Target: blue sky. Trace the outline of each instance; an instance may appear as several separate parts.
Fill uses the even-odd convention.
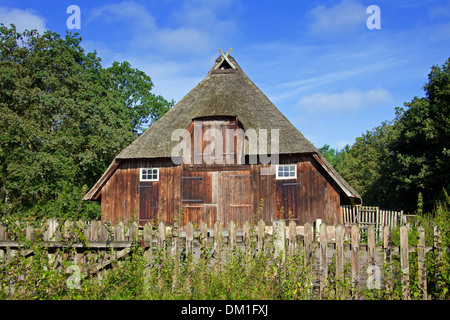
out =
[[[233,47],[232,54],[243,70],[292,123],[317,147],[328,144],[337,149],[353,143],[356,137],[388,120],[394,120],[395,108],[417,96],[423,96],[422,88],[432,65],[442,65],[450,56],[450,1],[424,0],[342,0],[330,1],[176,0],[118,1],[50,0],[0,0],[0,23],[15,23],[19,30],[28,29],[49,30],[64,34],[67,30],[80,33],[83,39],[82,45],[88,51],[96,50],[106,68],[114,61],[129,61],[134,67],[147,72],[155,84],[154,93],[163,95],[166,99],[178,101],[203,79],[219,55],[218,47],[225,51]],[[68,30],[67,19],[72,15],[66,11],[70,5],[77,5],[81,11],[81,29]],[[368,29],[366,22],[372,16],[366,10],[371,4],[380,7],[380,29]]]

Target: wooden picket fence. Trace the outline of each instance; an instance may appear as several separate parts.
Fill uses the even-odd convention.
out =
[[[428,299],[425,263],[427,251],[443,250],[440,246],[440,235],[436,226],[433,246],[425,246],[425,231],[421,229],[417,248],[408,245],[408,231],[406,225],[400,226],[400,247],[391,246],[391,226],[385,225],[383,229],[382,244],[377,244],[375,238],[376,231],[374,223],[367,227],[367,243],[360,243],[360,228],[358,224],[354,224],[350,227],[351,233],[350,241],[344,241],[345,227],[340,225],[331,226],[307,223],[298,227],[294,221],[276,220],[270,226],[261,220],[252,227],[248,221],[238,228],[233,221],[224,229],[218,221],[212,228],[203,223],[196,229],[190,222],[182,228],[176,223],[168,227],[162,222],[153,227],[149,222],[140,228],[136,222],[126,226],[121,222],[114,226],[96,221],[87,222],[79,221],[66,221],[61,225],[56,219],[46,220],[42,227],[36,229],[29,225],[21,233],[29,240],[35,239],[37,230],[43,231],[41,241],[55,262],[62,258],[57,249],[70,249],[75,251],[70,259],[83,270],[83,277],[98,275],[100,279],[103,273],[117,261],[127,256],[135,245],[143,246],[145,250],[145,258],[150,266],[153,262],[154,250],[163,250],[166,256],[173,258],[179,263],[180,251],[184,249],[187,255],[192,254],[195,261],[202,253],[201,246],[209,243],[215,259],[219,264],[226,261],[227,253],[238,247],[246,254],[253,248],[258,252],[267,252],[271,250],[284,260],[288,256],[299,252],[304,255],[305,266],[312,266],[315,271],[316,286],[322,291],[329,275],[329,265],[335,260],[336,279],[342,278],[346,264],[351,264],[352,289],[368,286],[378,279],[384,288],[390,284],[384,281],[384,274],[371,274],[393,263],[393,256],[400,256],[402,284],[404,289],[403,298],[408,300],[409,266],[409,253],[418,250],[418,275],[422,299]],[[12,231],[0,223],[0,263],[8,263],[16,254],[33,255],[33,251],[23,252],[24,244],[17,240],[17,231]],[[355,290],[355,300],[359,293]],[[89,262],[90,268],[85,267]],[[211,251],[206,254],[211,256]]]
[[[383,210],[378,207],[370,206],[363,206],[341,205],[341,211],[344,227],[350,228],[353,224],[357,224],[362,230],[367,232],[368,226],[373,225],[375,226],[377,240],[381,239],[384,226],[389,226],[390,228],[394,228],[402,224],[406,224],[406,217],[402,211]]]

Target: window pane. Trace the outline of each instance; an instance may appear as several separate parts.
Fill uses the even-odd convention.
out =
[[[295,172],[295,166],[290,166],[290,172]]]

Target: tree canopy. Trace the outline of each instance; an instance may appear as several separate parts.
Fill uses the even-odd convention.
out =
[[[143,72],[132,68],[128,62],[114,62],[112,66],[106,69],[101,66],[101,60],[96,53],[86,53],[81,46],[81,37],[77,34],[68,33],[63,37],[56,33],[48,31],[41,35],[36,31],[17,32],[12,24],[10,28],[0,24],[0,212],[27,214],[37,216],[86,215],[99,215],[99,208],[96,204],[82,202],[81,198],[97,180],[117,153],[134,140],[146,124],[150,124],[165,113],[174,104],[150,92],[153,87],[152,79]]]
[[[352,146],[335,153],[332,158],[336,169],[361,195],[365,204],[382,206],[386,208],[403,210],[414,212],[418,198],[422,199],[424,206],[423,210],[431,211],[437,201],[450,191],[450,58],[441,66],[433,66],[428,76],[428,82],[423,86],[425,97],[414,97],[410,102],[404,103],[404,107],[396,108],[396,118],[391,122],[386,122],[357,138]],[[331,156],[326,144],[321,150],[327,158]]]

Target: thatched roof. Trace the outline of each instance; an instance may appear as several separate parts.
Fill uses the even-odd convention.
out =
[[[143,158],[171,157],[171,151],[178,141],[171,141],[172,133],[177,129],[184,129],[196,118],[208,116],[233,116],[238,118],[245,130],[252,129],[267,129],[269,134],[271,129],[279,129],[279,154],[286,154],[312,152],[318,152],[316,148],[302,135],[262,92],[245,74],[233,58],[227,56],[237,69],[215,69],[224,61],[222,56],[217,59],[215,64],[206,77],[170,110],[150,127],[138,138],[118,155],[116,159]],[[244,152],[248,155],[248,146]]]
[[[231,56],[222,54],[216,61],[214,65],[205,78],[162,117],[153,124],[139,137],[121,152],[117,156],[111,165],[119,161],[129,159],[170,158],[172,150],[180,141],[172,141],[172,133],[177,129],[185,129],[196,118],[215,116],[232,116],[237,118],[243,126],[244,130],[253,129],[258,133],[258,129],[266,129],[269,134],[271,129],[279,129],[279,137],[278,154],[293,154],[306,153],[315,154],[322,162],[326,170],[349,197],[360,198],[357,192],[350,187],[331,166],[320,153],[289,121],[263,93],[247,76]],[[99,190],[102,181],[113,172],[108,169],[93,189]],[[267,142],[268,146],[267,154],[271,154],[270,135]],[[244,151],[248,156],[248,145],[244,144]],[[90,191],[86,197],[91,198],[94,190]]]

